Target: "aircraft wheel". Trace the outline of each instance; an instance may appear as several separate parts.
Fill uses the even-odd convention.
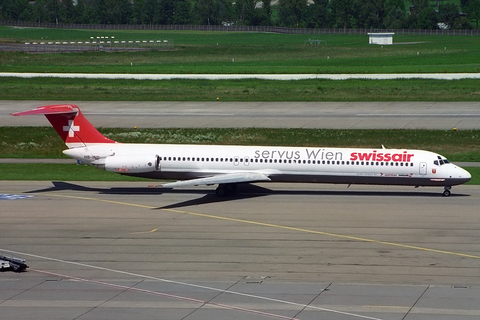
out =
[[[445,197],[449,197],[451,195],[451,191],[447,189],[445,191],[444,189],[443,196]]]
[[[215,191],[217,196],[222,197],[223,197],[227,195],[227,191],[225,187],[223,185],[219,185],[216,189]]]
[[[223,197],[232,194],[234,194],[236,190],[237,184],[233,183],[229,184],[221,184],[217,187],[216,191],[216,195],[220,197]]]

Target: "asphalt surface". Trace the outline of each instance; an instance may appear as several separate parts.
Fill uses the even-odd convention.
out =
[[[26,258],[30,269],[25,273],[0,272],[0,299],[1,319],[300,319],[478,319],[480,315],[480,287],[478,275],[480,256],[478,241],[480,188],[476,186],[456,186],[450,198],[442,198],[440,188],[423,188],[313,185],[295,184],[262,184],[240,187],[238,196],[228,199],[217,199],[213,187],[168,190],[147,188],[143,183],[63,182],[2,181],[0,185],[0,195],[10,194],[10,200],[0,200],[0,252]],[[28,197],[15,200],[13,195]]]
[[[32,109],[43,105],[69,103],[77,105],[91,122],[97,127],[181,128],[210,128],[251,127],[274,128],[315,128],[338,129],[426,129],[453,130],[480,129],[480,102],[224,102],[220,100],[203,102],[172,102],[88,101],[0,101],[0,126],[45,126],[49,124],[43,116],[12,117],[11,113]]]
[[[480,186],[460,186],[453,188],[452,197],[441,198],[441,188],[423,188],[286,184],[263,184],[241,187],[237,196],[229,199],[216,199],[213,187],[168,190],[147,188],[143,183],[1,181],[0,186],[0,252],[24,257],[31,268],[25,273],[0,272],[0,301],[1,319],[289,319],[404,319],[409,320],[476,319],[480,317],[480,285],[478,277],[480,250],[478,245]],[[264,127],[375,128],[479,129],[478,103],[228,103],[214,101],[210,102],[76,102],[95,126],[128,127]],[[43,117],[13,117],[8,114],[57,102],[21,101],[0,101],[0,126],[49,125]]]

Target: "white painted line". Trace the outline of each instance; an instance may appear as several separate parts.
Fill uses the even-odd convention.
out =
[[[177,281],[160,278],[144,275],[113,269],[107,268],[76,262],[53,258],[32,254],[10,250],[0,248],[0,252],[6,252],[20,256],[28,256],[44,260],[52,261],[94,269],[141,278],[190,287],[213,291],[215,292],[228,293],[234,295],[252,298],[267,301],[285,304],[305,308],[349,316],[356,318],[375,320],[383,320],[383,319],[357,314],[314,306],[283,300],[271,298],[229,290],[220,289],[212,287]]]

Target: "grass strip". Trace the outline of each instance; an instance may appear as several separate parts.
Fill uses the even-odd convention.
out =
[[[394,35],[394,45],[388,46],[368,45],[368,34],[350,35],[331,34],[303,35],[251,32],[147,31],[109,30],[110,36],[115,36],[115,40],[145,40],[174,39],[175,50],[131,52],[100,52],[27,54],[20,52],[0,52],[0,62],[1,70],[7,72],[34,72],[145,73],[293,73],[408,73],[479,72],[480,36],[416,36]],[[89,41],[92,36],[105,36],[105,30],[88,30],[25,28],[0,27],[0,41],[20,43],[44,40],[45,43],[59,41]],[[308,39],[324,40],[323,45],[315,47],[309,44]],[[38,45],[39,52],[46,45]]]
[[[72,164],[35,164],[29,163],[9,164],[0,164],[0,180],[27,180],[50,181],[150,181],[147,179],[124,176],[118,174],[97,169],[91,166]]]
[[[413,149],[428,150],[442,154],[452,161],[480,161],[480,130],[342,130],[310,129],[226,128],[192,129],[156,129],[100,128],[101,133],[113,140],[126,143],[185,144],[253,145],[273,146],[324,147],[357,147],[380,148],[383,144],[386,148]],[[0,127],[0,158],[67,158],[60,152],[66,148],[62,141],[52,127]]]
[[[30,180],[41,181],[143,181],[147,182],[152,180],[139,178],[124,176],[118,174],[97,169],[91,166],[72,164],[32,164],[0,164],[0,180],[22,180],[26,181]],[[466,184],[476,185],[480,184],[480,167],[464,168],[472,174],[472,180]]]
[[[480,79],[444,80],[405,79],[391,80],[365,80],[361,79],[341,80],[309,80],[281,81],[252,79],[234,80],[186,80],[182,79],[170,80],[120,80],[86,79],[33,78],[29,79],[6,77],[1,80],[0,100],[19,100],[112,101],[214,101],[218,98],[223,101],[478,101],[480,97]]]

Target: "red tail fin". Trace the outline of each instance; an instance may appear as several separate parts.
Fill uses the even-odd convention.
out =
[[[17,116],[39,114],[44,114],[69,148],[84,146],[88,144],[109,143],[114,143],[116,142],[103,136],[83,115],[78,107],[74,105],[51,105],[47,106],[43,106],[32,110],[11,114]]]

